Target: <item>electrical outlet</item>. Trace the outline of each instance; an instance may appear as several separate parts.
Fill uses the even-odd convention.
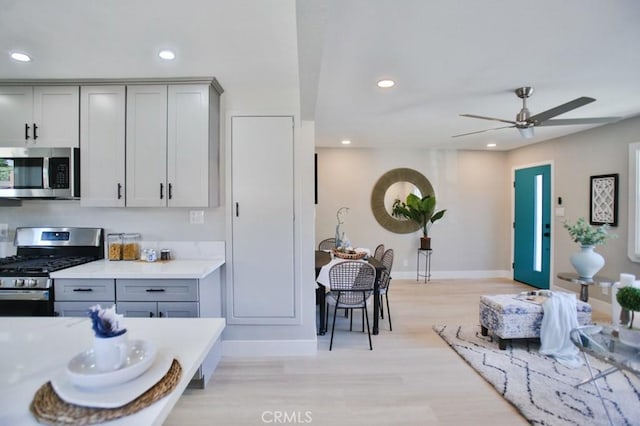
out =
[[[197,210],[193,211],[190,211],[190,217],[189,215],[190,220],[190,224],[203,224],[204,222],[204,211],[202,210]]]

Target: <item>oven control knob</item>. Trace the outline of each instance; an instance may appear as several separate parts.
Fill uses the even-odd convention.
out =
[[[14,283],[15,287],[24,287],[24,283],[25,284],[23,279],[17,279],[13,281],[15,282]]]
[[[4,283],[2,279],[0,279],[0,287],[2,287]]]
[[[37,279],[26,279],[25,282],[25,286],[34,287],[36,287],[38,282]]]

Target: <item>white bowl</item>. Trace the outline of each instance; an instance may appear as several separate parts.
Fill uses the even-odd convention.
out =
[[[124,366],[117,370],[105,372],[97,369],[95,362],[95,354],[93,349],[86,350],[72,358],[67,365],[66,372],[70,380],[74,385],[85,388],[95,388],[112,386],[129,381],[139,376],[147,370],[151,365],[156,356],[157,349],[155,344],[151,342],[140,340],[134,340],[129,343],[128,354]]]

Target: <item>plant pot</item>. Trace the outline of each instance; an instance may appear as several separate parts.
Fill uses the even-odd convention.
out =
[[[591,279],[601,270],[605,263],[604,257],[594,251],[594,245],[590,245],[588,246],[581,246],[581,250],[570,257],[570,262],[580,277],[580,278]]]
[[[429,237],[421,237],[420,240],[420,248],[423,249],[431,249],[431,238]]]
[[[630,329],[625,326],[621,326],[618,332],[619,338],[621,342],[625,344],[636,348],[640,348],[640,329]]]

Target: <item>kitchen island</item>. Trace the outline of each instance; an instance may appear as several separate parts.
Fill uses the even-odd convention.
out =
[[[93,335],[89,318],[15,317],[2,317],[0,321],[0,343],[2,350],[0,369],[0,424],[13,426],[34,425],[39,424],[29,411],[29,405],[37,389],[57,375],[64,373],[65,366],[74,356],[91,347]],[[158,425],[162,424],[200,366],[220,338],[226,322],[223,318],[126,318],[125,323],[130,339],[146,340],[156,344],[159,354],[166,354],[178,360],[182,367],[182,374],[176,388],[167,396],[136,413],[108,423],[112,425]]]

